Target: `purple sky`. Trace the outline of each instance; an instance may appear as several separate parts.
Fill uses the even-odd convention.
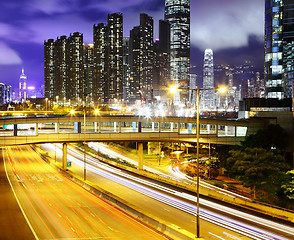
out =
[[[84,43],[92,43],[92,25],[102,22],[106,22],[108,13],[119,12],[124,13],[124,36],[129,36],[129,29],[139,24],[139,13],[146,13],[154,17],[155,37],[158,37],[158,20],[164,18],[164,0],[9,0],[0,2],[0,82],[16,87],[23,66],[28,77],[28,85],[39,88],[43,83],[43,41],[51,38],[55,39],[61,35],[68,35],[73,32],[78,31],[84,33]],[[213,48],[216,63],[238,64],[247,59],[255,61],[255,65],[261,68],[263,64],[264,8],[264,0],[191,0],[191,62],[193,66],[201,67],[204,48]],[[191,70],[196,72],[196,67]]]

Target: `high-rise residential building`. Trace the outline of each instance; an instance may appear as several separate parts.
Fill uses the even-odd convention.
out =
[[[129,103],[130,91],[130,73],[129,54],[129,42],[130,38],[128,37],[124,37],[123,40],[123,98],[125,103]]]
[[[140,26],[135,27],[131,30],[130,35],[130,51],[129,56],[131,75],[130,87],[131,93],[130,100],[133,102],[139,99],[139,90],[147,99],[151,99],[152,95],[153,70],[153,62],[154,58],[153,45],[153,18],[143,13],[140,16]]]
[[[291,75],[291,69],[293,69],[294,63],[294,56],[293,52],[294,46],[294,20],[293,0],[265,0],[265,69],[266,91],[267,98],[276,98],[280,99],[292,97],[293,93],[292,89],[293,87],[293,75]]]
[[[171,78],[172,84],[187,89],[189,88],[190,72],[190,0],[181,0],[177,1],[173,0],[165,0],[165,20],[168,20],[170,22],[171,32],[170,36],[171,40],[170,44],[171,48],[170,57],[171,55]],[[188,91],[182,91],[180,97],[179,94],[175,94],[174,98],[175,102],[187,102],[189,94]]]
[[[93,47],[93,44],[87,44],[89,45],[84,45],[84,58],[83,56],[84,62],[84,90],[85,100],[87,104],[93,102],[94,100],[93,94],[95,90],[94,87],[93,81],[94,69]]]
[[[94,51],[93,55],[94,59],[94,69],[93,84],[94,90],[93,95],[95,103],[96,102],[103,102],[105,98],[106,94],[105,88],[106,86],[106,45],[107,47],[106,38],[106,27],[103,23],[99,23],[99,24],[93,26],[93,45]]]
[[[48,39],[50,40],[44,41],[44,96],[45,98],[54,99],[54,94],[55,88],[54,90],[55,74],[55,63],[54,54],[55,44],[53,39]]]
[[[94,99],[100,102],[109,103],[115,99],[121,101],[123,100],[123,15],[119,13],[108,14],[108,22],[106,26],[102,23],[93,26],[94,58],[94,88],[99,92],[94,94],[95,95]]]
[[[66,98],[66,94],[68,86],[68,80],[69,80],[68,76],[67,65],[67,45],[68,41],[66,36],[62,35],[64,36],[58,37],[54,44],[54,79],[53,84],[54,94],[49,98],[56,99],[57,96],[60,100]]]
[[[130,75],[130,89],[129,98],[131,103],[134,103],[135,101],[140,99],[139,95],[139,91],[141,88],[142,82],[141,84],[140,73],[140,44],[140,28],[141,27],[137,26],[130,31],[129,52]]]
[[[22,72],[19,79],[19,101],[23,101],[25,102],[28,96],[27,95],[27,77],[24,73],[24,68],[22,68]]]
[[[206,49],[204,55],[203,74],[203,88],[207,89],[214,88],[214,68],[213,55],[213,51],[210,49]],[[215,107],[215,90],[207,90],[202,92],[201,104],[204,109],[214,109]]]
[[[109,102],[115,99],[119,101],[123,101],[123,17],[122,13],[114,13],[108,15],[107,34],[107,49],[106,53],[107,61],[106,60],[107,66],[106,70],[108,77],[107,76],[106,93],[107,95],[104,102]]]
[[[170,24],[168,21],[164,20],[160,20],[159,23],[159,39],[155,41],[154,46],[153,70],[153,93],[154,97],[162,97],[166,95],[169,90],[168,91],[168,86],[170,79]]]
[[[84,74],[83,51],[83,34],[82,34],[78,32],[69,35],[68,41],[67,56],[68,78],[66,89],[67,89],[66,94],[66,99],[70,99],[71,101],[75,101],[79,103],[84,100]]]

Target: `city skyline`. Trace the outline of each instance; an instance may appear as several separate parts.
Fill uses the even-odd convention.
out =
[[[135,26],[139,25],[140,13],[145,13],[154,18],[154,36],[158,39],[158,20],[164,18],[164,0],[140,1],[118,1],[114,0],[108,1],[90,1],[81,5],[81,1],[72,1],[68,2],[55,0],[51,2],[28,0],[18,4],[17,2],[0,3],[1,7],[0,28],[0,69],[1,77],[0,82],[16,87],[23,66],[26,70],[29,83],[37,88],[41,86],[44,80],[43,57],[43,44],[45,40],[72,33],[78,31],[84,34],[84,44],[92,43],[92,25],[100,22],[104,22],[108,13],[122,12],[124,16],[124,36],[129,36],[129,31]],[[251,0],[246,2],[229,0],[223,1],[221,4],[214,0],[191,2],[191,66],[197,66],[201,72],[204,48],[213,48],[216,63],[239,64],[246,59],[255,59],[255,65],[263,67],[263,42],[264,0]],[[245,6],[249,12],[244,11]],[[192,68],[191,73],[196,70]]]

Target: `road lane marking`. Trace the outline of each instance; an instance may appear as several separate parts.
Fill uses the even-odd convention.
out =
[[[20,208],[23,215],[29,226],[29,227],[31,230],[35,238],[35,239],[39,240],[39,239],[30,222],[24,211],[16,194],[12,184],[8,176],[7,170],[6,167],[5,160],[4,151],[2,151],[3,157],[4,167],[6,175],[12,190],[16,200]]]

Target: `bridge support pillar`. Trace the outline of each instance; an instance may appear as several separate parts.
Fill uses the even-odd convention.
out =
[[[118,122],[119,126],[119,133],[123,132],[122,131],[122,122]]]
[[[65,171],[67,168],[67,143],[63,143],[63,162],[62,167]]]
[[[38,135],[38,123],[36,123],[35,128],[35,133],[37,137]]]
[[[138,163],[139,170],[143,170],[143,143],[138,143],[138,147],[139,161],[139,165]]]
[[[101,128],[102,122],[99,122],[98,131],[98,133],[101,133]]]
[[[58,133],[60,132],[60,126],[59,122],[57,123],[55,123],[55,132]]]
[[[18,132],[17,128],[17,124],[14,124],[13,127],[13,136],[17,136],[17,130]]]

